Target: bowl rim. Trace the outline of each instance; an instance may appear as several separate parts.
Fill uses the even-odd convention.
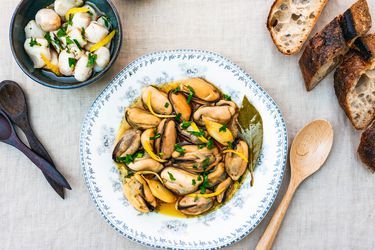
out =
[[[9,40],[12,53],[13,57],[18,65],[25,74],[30,78],[36,82],[44,86],[55,89],[74,89],[83,87],[93,83],[101,79],[104,75],[112,66],[120,53],[122,45],[123,34],[122,33],[122,26],[120,16],[115,6],[111,0],[104,0],[109,4],[111,8],[114,13],[116,20],[118,24],[117,34],[119,37],[119,41],[118,46],[114,47],[114,52],[110,61],[106,67],[100,72],[96,76],[92,77],[85,81],[74,85],[69,85],[72,83],[68,83],[65,87],[64,85],[60,86],[50,84],[40,79],[27,69],[26,67],[17,56],[15,50],[15,45],[14,47],[15,42],[13,38],[14,28],[15,19],[23,5],[30,0],[21,0],[18,4],[12,15],[9,30]]]

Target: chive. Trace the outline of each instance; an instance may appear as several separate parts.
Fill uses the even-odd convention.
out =
[[[171,181],[176,181],[176,180],[173,175],[173,174],[168,171],[168,174]]]
[[[185,121],[184,120],[181,126],[183,129],[187,129],[189,126],[190,128],[190,126],[192,122],[188,121],[187,122]]]

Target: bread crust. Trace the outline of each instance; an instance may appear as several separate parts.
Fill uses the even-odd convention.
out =
[[[366,128],[367,124],[357,124],[354,120],[351,110],[349,101],[348,96],[355,88],[362,75],[375,67],[375,34],[371,34],[363,38],[363,42],[367,47],[373,56],[370,60],[366,60],[361,53],[355,50],[351,50],[348,54],[346,54],[342,64],[338,67],[335,73],[334,78],[334,86],[336,95],[338,99],[339,103],[344,110],[347,116],[350,120],[354,127],[359,130]]]
[[[366,0],[359,0],[349,9],[342,15],[335,18],[309,41],[300,59],[299,63],[307,91],[310,91],[342,61],[344,55],[349,51],[350,47],[354,43],[355,39],[366,34],[371,27],[371,16],[369,10],[368,5]]]
[[[367,128],[362,134],[360,143],[357,151],[362,162],[366,164],[370,170],[371,172],[375,173],[375,122],[373,122],[372,125]]]
[[[279,51],[285,55],[292,55],[298,53],[301,49],[308,38],[322,12],[328,1],[329,0],[323,0],[321,6],[320,4],[320,8],[316,10],[316,14],[311,23],[310,24],[311,27],[306,28],[306,34],[304,34],[303,42],[302,42],[292,50],[285,50],[281,44],[282,43],[276,39],[272,24],[272,19],[273,15],[275,12],[276,6],[280,4],[283,0],[275,0],[270,9],[267,19],[267,21],[266,25],[271,35],[271,38],[273,42]]]

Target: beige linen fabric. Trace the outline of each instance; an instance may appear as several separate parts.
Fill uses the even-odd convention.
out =
[[[124,33],[124,41],[120,56],[114,66],[100,82],[81,89],[65,91],[46,88],[32,81],[20,70],[11,54],[8,38],[8,30],[11,16],[19,0],[2,0],[0,20],[0,80],[9,79],[19,82],[27,93],[31,118],[35,131],[50,153],[56,164],[72,185],[73,191],[66,193],[66,200],[61,200],[50,187],[38,169],[16,150],[4,144],[0,144],[0,249],[33,249],[37,250],[52,249],[62,250],[105,249],[146,249],[118,235],[101,217],[90,198],[84,182],[79,160],[79,134],[84,115],[98,94],[119,71],[131,61],[144,54],[160,50],[188,48],[209,50],[227,57],[245,69],[278,103],[286,120],[290,141],[301,127],[313,119],[322,118],[331,121],[335,131],[335,138],[332,152],[323,169],[302,185],[291,205],[273,249],[375,249],[375,175],[370,174],[355,156],[360,133],[355,132],[339,106],[334,93],[332,74],[310,93],[306,93],[297,62],[300,55],[288,57],[281,55],[272,43],[265,24],[272,0],[118,0],[114,1],[121,15]],[[354,0],[330,0],[318,22],[314,33],[352,4]],[[253,249],[264,230],[274,210],[274,206],[266,218],[253,233],[228,249]],[[289,177],[289,166],[282,189],[275,205],[279,203]],[[372,13],[375,20],[375,0],[369,0]]]

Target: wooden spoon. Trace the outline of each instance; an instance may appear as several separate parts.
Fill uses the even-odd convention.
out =
[[[290,152],[291,177],[289,186],[285,195],[282,201],[273,216],[268,226],[262,236],[256,247],[257,250],[271,249],[274,240],[278,232],[289,205],[298,186],[307,178],[319,170],[326,160],[331,150],[333,139],[333,130],[331,125],[328,121],[322,120],[316,120],[307,125],[301,130],[297,134],[292,144]]]
[[[40,142],[33,131],[28,118],[28,112],[26,99],[24,93],[22,89],[16,82],[5,80],[0,83],[0,107],[13,123],[19,127],[25,134],[31,148],[35,152],[49,162],[55,168],[54,164],[52,160],[47,151]],[[64,191],[63,187],[59,185],[50,178],[45,175],[46,179],[60,197],[64,199]]]
[[[72,189],[67,181],[51,164],[41,157],[35,153],[25,145],[21,142],[17,135],[11,122],[4,112],[0,109],[0,142],[2,142],[12,146],[18,149],[28,157],[44,174],[50,178],[59,185],[68,189]]]

